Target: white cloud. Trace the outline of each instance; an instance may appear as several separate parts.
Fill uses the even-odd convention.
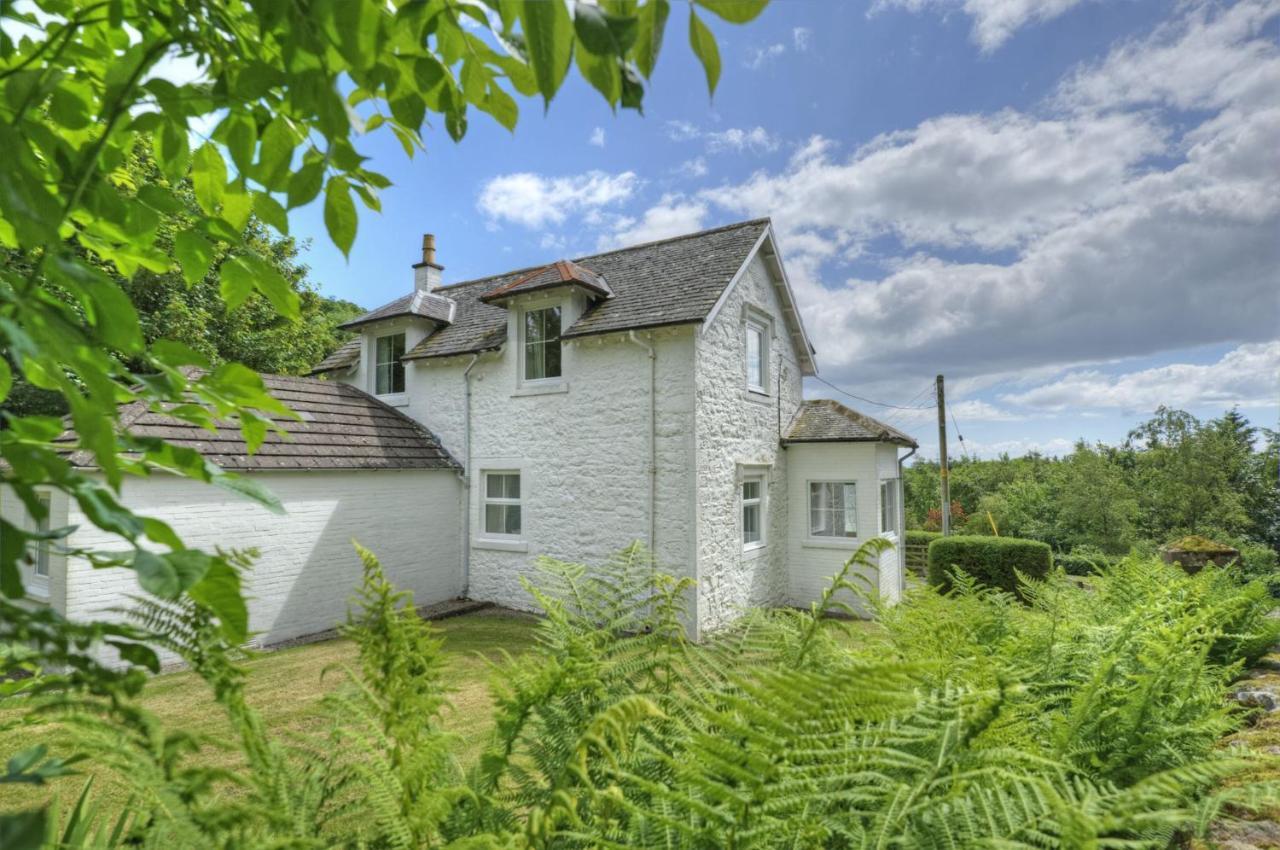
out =
[[[750,70],[758,70],[784,54],[787,48],[783,43],[776,43],[763,47],[751,48],[748,53],[743,65]]]
[[[812,30],[805,27],[795,27],[792,31],[794,49],[798,52],[805,52],[809,49],[812,39]]]
[[[679,120],[671,120],[666,123],[666,135],[670,140],[680,142],[702,139],[709,153],[738,152],[768,153],[777,150],[781,141],[762,126],[747,128],[728,128],[724,130],[704,130],[690,122]]]
[[[528,172],[514,173],[491,178],[482,189],[476,206],[493,222],[507,221],[535,229],[563,222],[568,215],[618,204],[631,198],[641,183],[639,179],[631,170],[613,175],[598,170],[565,177],[550,177]]]
[[[1010,111],[987,115],[944,116],[874,141],[843,160],[827,140],[811,139],[782,170],[702,193],[699,197],[738,214],[771,214],[783,235],[782,248],[822,365],[837,382],[842,369],[865,384],[907,374],[929,376],[945,366],[949,378],[969,378],[1158,353],[1204,344],[1257,343],[1277,338],[1280,321],[1276,268],[1280,268],[1280,172],[1274,141],[1280,137],[1280,101],[1262,96],[1262,81],[1280,80],[1280,49],[1258,29],[1280,0],[1214,11],[1188,6],[1184,21],[1162,27],[1149,39],[1120,45],[1105,60],[1070,74],[1042,116]],[[823,285],[823,264],[864,250],[879,237],[873,248],[887,270],[881,277],[865,264],[837,288]],[[1138,86],[1180,62],[1198,69],[1199,91]],[[1198,104],[1206,113],[1186,115],[1182,104]],[[1215,57],[1207,68],[1198,64],[1202,56]]]
[[[1080,4],[1083,0],[875,0],[869,13],[873,15],[891,8],[900,8],[915,13],[926,11],[938,11],[946,15],[957,10],[973,19],[971,38],[987,54],[997,49],[1019,29],[1029,24],[1042,23],[1057,17]]]
[[[705,176],[710,172],[705,158],[700,156],[690,160],[688,160],[680,164],[675,170],[676,174],[683,177],[696,178]]]
[[[701,230],[708,211],[705,204],[678,194],[667,194],[662,197],[658,203],[645,211],[639,220],[627,218],[616,220],[613,231],[601,237],[599,246],[601,250],[668,238]]]
[[[1280,407],[1280,341],[1242,345],[1226,353],[1217,362],[1206,364],[1177,363],[1120,374],[1108,374],[1095,369],[1072,371],[1055,380],[1022,392],[1002,394],[1000,398],[1006,403],[1054,411],[1108,408],[1124,410],[1151,410],[1162,404],[1177,407]]]
[[[589,144],[595,146],[603,148],[606,143],[606,133],[604,128],[596,126],[589,137]]]
[[[1165,149],[1164,132],[1142,115],[1086,115],[1058,120],[1040,120],[1012,110],[990,115],[950,115],[927,120],[912,130],[879,136],[842,161],[832,158],[832,145],[822,138],[813,138],[794,155],[787,169],[777,174],[758,173],[742,185],[711,192],[710,197],[720,205],[739,212],[769,210],[792,227],[829,227],[854,235],[895,234],[908,244],[975,245],[990,249],[1014,246],[1063,222],[1096,202],[1147,157]]]

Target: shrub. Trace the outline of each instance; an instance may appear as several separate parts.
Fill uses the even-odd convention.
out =
[[[941,533],[929,531],[912,529],[906,532],[905,539],[905,544],[909,546],[914,545],[922,545],[927,547],[933,541],[941,537]]]
[[[1113,565],[1118,562],[1119,558],[1106,554],[1098,547],[1087,545],[1078,545],[1068,553],[1058,553],[1054,555],[1054,566],[1061,567],[1068,575],[1083,576],[1098,574],[1106,567]]]
[[[1018,572],[1032,578],[1042,578],[1048,574],[1052,564],[1051,548],[1046,543],[1016,538],[976,536],[951,536],[937,539],[930,544],[928,555],[928,582],[946,591],[952,586],[952,570],[958,568],[971,575],[984,585],[1019,594]]]

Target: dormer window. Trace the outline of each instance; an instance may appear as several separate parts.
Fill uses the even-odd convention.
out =
[[[400,358],[405,354],[405,334],[403,332],[377,337],[375,343],[375,394],[381,396],[401,393],[405,393],[405,368]]]
[[[560,378],[562,373],[561,366],[561,309],[558,305],[539,309],[525,311],[522,331],[523,369],[524,381],[535,381]]]

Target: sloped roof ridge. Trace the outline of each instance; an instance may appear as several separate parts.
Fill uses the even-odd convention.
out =
[[[759,224],[771,224],[770,217],[760,217],[679,235],[626,246],[568,259],[576,264],[585,266],[586,261],[596,258],[702,237],[717,233]],[[555,264],[554,260],[550,263],[541,263],[436,287],[434,291],[463,287],[513,275],[526,275],[532,272],[543,270]]]

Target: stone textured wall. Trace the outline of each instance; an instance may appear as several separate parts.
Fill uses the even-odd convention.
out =
[[[879,533],[879,451],[876,443],[794,444],[786,449],[789,489],[794,495],[794,508],[790,517],[789,552],[789,582],[786,600],[789,604],[806,607],[817,599],[856,548]],[[853,539],[810,538],[806,496],[810,481],[855,481],[857,486],[857,537]],[[865,570],[860,572],[868,590],[879,589],[882,583],[881,570]],[[865,613],[864,606],[855,596],[846,592],[840,598],[861,613]],[[882,556],[882,560],[895,557],[892,551]]]
[[[565,341],[561,387],[523,387],[518,379],[518,348],[509,342],[500,352],[483,354],[472,371],[472,457],[470,597],[525,610],[533,604],[519,577],[536,578],[535,561],[541,555],[590,564],[600,562],[635,540],[648,543],[649,362],[647,353],[621,333]],[[693,576],[693,408],[694,328],[686,326],[637,332],[638,339],[655,346],[657,377],[657,443],[656,556],[665,571]],[[465,457],[464,372],[471,355],[441,360],[412,361],[407,369],[408,414],[423,422],[460,461]],[[522,475],[523,533],[518,541],[486,541],[479,504],[482,471],[516,469]],[[565,326],[583,304],[566,303]],[[514,311],[508,339],[515,340]]]
[[[414,591],[417,604],[429,604],[458,596],[462,592],[458,534],[441,531],[457,528],[460,508],[460,484],[455,471],[388,471],[274,472],[254,476],[279,497],[288,512],[283,516],[221,489],[174,476],[156,475],[148,479],[126,479],[122,500],[134,511],[168,521],[189,546],[211,549],[215,546],[259,549],[260,557],[244,583],[249,598],[250,626],[264,645],[329,629],[344,621],[348,603],[361,580],[361,565],[350,543],[353,537],[378,555],[389,578],[401,588]],[[72,617],[100,616],[139,590],[131,570],[94,570],[82,560],[71,559],[66,565],[65,612]],[[90,525],[72,504],[66,521],[80,528],[72,535],[72,545],[119,551],[123,542]]]
[[[697,473],[698,617],[701,630],[711,630],[730,621],[742,608],[780,602],[787,594],[787,531],[788,497],[786,456],[779,444],[779,430],[787,426],[802,398],[802,377],[772,279],[761,258],[755,257],[711,323],[702,328],[697,341],[696,397],[697,401],[696,467]],[[740,482],[747,466],[763,472],[768,486],[766,506],[766,545],[759,550],[743,551]],[[770,319],[768,394],[763,396],[747,392],[744,322],[748,312]]]

